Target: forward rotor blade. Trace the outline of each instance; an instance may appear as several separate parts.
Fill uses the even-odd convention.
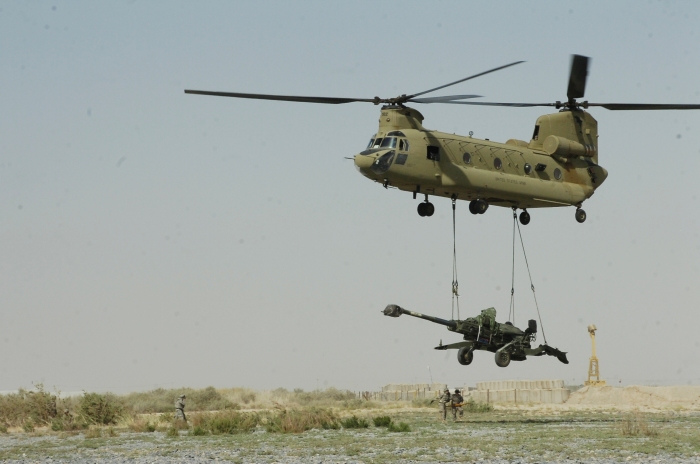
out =
[[[567,93],[568,100],[584,97],[588,71],[589,57],[578,55],[572,55],[570,78]]]
[[[340,104],[354,102],[366,102],[375,103],[376,99],[365,99],[347,98],[325,97],[295,96],[277,95],[257,94],[241,93],[204,91],[196,90],[185,90],[185,94],[192,94],[217,96],[252,99],[256,99],[282,101],[303,102],[311,103],[334,104]]]
[[[588,106],[599,106],[611,110],[685,110],[700,109],[700,104],[637,104],[615,103],[588,103]]]
[[[512,103],[490,102],[471,102],[449,101],[440,102],[442,103],[470,105],[485,106],[515,107],[555,107],[558,105],[555,103]]]
[[[475,78],[489,73],[522,63],[525,61],[518,61],[502,66],[477,74],[443,85],[435,88],[414,94],[409,97],[410,98],[422,95],[441,89]]]
[[[412,99],[407,100],[407,102],[416,103],[441,103],[454,100],[459,100],[475,98],[481,98],[481,95],[454,95],[450,96],[432,97]]]

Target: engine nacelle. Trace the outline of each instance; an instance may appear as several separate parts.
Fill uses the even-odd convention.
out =
[[[566,158],[579,156],[590,157],[594,157],[597,153],[594,145],[584,145],[566,138],[553,135],[549,135],[545,140],[543,144],[543,149],[551,156]]]

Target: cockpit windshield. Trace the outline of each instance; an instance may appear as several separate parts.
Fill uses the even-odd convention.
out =
[[[385,137],[381,144],[381,148],[393,149],[396,148],[397,141],[397,137]]]

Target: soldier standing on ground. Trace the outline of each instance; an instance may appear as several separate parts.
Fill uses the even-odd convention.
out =
[[[455,393],[452,395],[451,400],[453,420],[456,422],[457,418],[457,414],[459,413],[460,418],[463,418],[463,411],[462,407],[464,400],[461,394],[459,389],[455,389]]]
[[[447,405],[451,400],[451,396],[448,388],[446,388],[443,393],[439,398],[439,404],[440,410],[442,417],[442,419],[443,423],[446,419],[447,411]]]
[[[179,396],[179,397],[175,402],[175,419],[178,420],[182,420],[186,422],[187,422],[187,420],[184,412],[186,395],[185,396],[184,394]]]

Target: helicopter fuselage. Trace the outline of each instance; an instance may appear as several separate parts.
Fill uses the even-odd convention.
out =
[[[537,121],[533,138],[530,142],[512,139],[504,143],[424,129],[422,125],[423,116],[415,109],[402,106],[384,106],[381,111],[378,132],[373,136],[367,149],[353,157],[356,167],[366,177],[384,185],[423,195],[439,196],[463,200],[482,200],[497,206],[522,209],[564,206],[580,206],[607,177],[607,170],[597,165],[597,122],[585,111],[567,111],[541,116]]]

